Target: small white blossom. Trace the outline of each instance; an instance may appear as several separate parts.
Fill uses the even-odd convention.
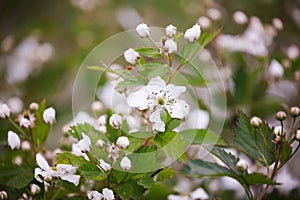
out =
[[[102,191],[103,196],[104,200],[114,200],[115,198],[112,190],[108,189],[109,188],[104,188]]]
[[[7,104],[1,104],[0,107],[0,118],[5,118],[10,116],[10,110]]]
[[[150,35],[150,29],[147,24],[143,23],[141,24],[139,24],[136,28],[137,33],[143,38],[151,36]]]
[[[8,134],[8,144],[12,150],[15,149],[19,149],[20,147],[20,139],[18,135],[14,132],[13,131],[9,131]]]
[[[282,77],[284,73],[284,69],[283,67],[277,60],[273,59],[272,58],[269,68],[269,70],[268,70],[271,77],[276,78],[280,78]]]
[[[89,137],[90,136],[88,136],[84,133],[82,133],[83,140],[82,138],[76,145],[78,146],[82,153],[89,152],[91,147],[91,141]]]
[[[16,156],[12,161],[13,164],[20,166],[23,162],[23,160],[21,156]]]
[[[104,106],[102,103],[103,102],[98,101],[94,101],[91,105],[92,110],[96,112],[101,112],[103,110]]]
[[[278,18],[273,18],[272,23],[274,27],[278,30],[282,30],[283,29],[283,25],[282,21]]]
[[[186,88],[183,86],[176,86],[172,84],[166,85],[165,81],[158,77],[154,78],[149,81],[148,85],[143,87],[137,91],[132,93],[128,97],[127,102],[130,107],[134,107],[140,110],[144,110],[149,109],[150,114],[149,119],[153,124],[152,129],[157,130],[163,132],[165,129],[165,125],[160,116],[162,112],[166,109],[172,118],[183,119],[187,115],[189,111],[189,107],[187,103],[183,100],[177,99],[181,94],[185,92]]]
[[[107,115],[103,115],[99,116],[99,118],[97,120],[98,124],[101,126],[105,126],[106,124],[107,119]]]
[[[100,159],[100,167],[105,171],[111,170],[111,165],[107,163],[102,159]]]
[[[117,114],[113,114],[110,118],[109,122],[112,127],[116,129],[119,129],[121,127],[122,123],[122,118],[121,116]]]
[[[102,139],[98,139],[96,143],[96,146],[99,147],[103,147],[105,143]]]
[[[34,184],[30,184],[30,191],[32,195],[36,195],[36,194],[40,193],[41,189],[38,185]]]
[[[32,126],[31,122],[26,118],[22,118],[20,121],[20,126],[26,128],[28,128]]]
[[[298,117],[300,114],[300,108],[296,106],[294,106],[290,108],[290,115],[293,117]]]
[[[207,28],[210,27],[211,23],[211,20],[208,18],[204,16],[203,16],[201,17],[197,20],[197,21],[199,25],[203,28]]]
[[[187,29],[184,35],[184,38],[190,43],[192,43],[199,39],[201,33],[201,29],[199,25],[197,24],[196,24],[191,28]]]
[[[103,195],[97,191],[92,191],[88,192],[87,196],[89,200],[102,200],[103,199]]]
[[[276,136],[284,136],[285,134],[285,132],[283,128],[281,127],[283,126],[276,126],[274,129],[273,134]]]
[[[244,12],[240,11],[236,11],[233,15],[233,18],[236,23],[242,25],[246,23],[247,23],[248,19],[248,18]]]
[[[78,168],[68,164],[57,164],[56,169],[55,176],[59,177],[63,180],[67,181],[74,184],[76,187],[79,183],[80,177],[80,175],[75,175],[77,169]]]
[[[300,52],[299,47],[295,45],[292,45],[288,47],[286,51],[286,53],[289,59],[293,60],[297,58],[299,56]]]
[[[167,36],[171,38],[175,36],[176,34],[177,28],[171,24],[166,27],[166,32]]]
[[[99,131],[103,133],[106,133],[107,131],[107,127],[105,126],[99,126]]]
[[[6,191],[0,191],[0,199],[4,199],[2,200],[7,199],[8,199],[8,196]]]
[[[198,188],[192,192],[191,193],[190,195],[192,199],[202,199],[200,200],[204,199],[202,200],[207,199],[209,199],[209,196],[206,191],[202,188]]]
[[[116,143],[120,148],[124,149],[128,148],[128,147],[130,143],[128,138],[124,136],[122,136],[118,138],[116,142]]]
[[[140,58],[139,53],[134,50],[135,49],[130,48],[124,52],[124,57],[127,62],[132,64],[136,64],[137,60]]]
[[[253,116],[250,120],[250,124],[254,127],[259,127],[262,123],[262,121],[259,117]]]
[[[167,39],[165,42],[164,46],[168,52],[169,53],[177,52],[177,43],[172,39]]]
[[[34,111],[37,110],[38,110],[39,106],[39,104],[35,102],[32,102],[29,107],[29,109]]]
[[[43,119],[46,124],[53,124],[55,120],[55,110],[51,107],[49,108],[48,108],[44,111],[43,115]]]
[[[78,145],[73,143],[72,145],[72,149],[71,153],[75,155],[80,156],[87,160],[88,162],[89,160],[89,159],[86,153],[83,153]]]
[[[295,139],[299,141],[300,141],[300,130],[298,129],[295,134]]]
[[[248,166],[247,162],[243,160],[239,160],[236,165],[236,168],[243,171],[247,169],[248,167]]]
[[[218,20],[221,19],[222,15],[220,11],[218,9],[214,8],[211,8],[207,10],[207,14],[210,18],[214,20]]]
[[[121,168],[125,170],[125,171],[129,171],[131,168],[131,162],[129,158],[125,156],[126,157],[123,157],[120,163]]]
[[[113,143],[112,144],[108,144],[107,150],[108,154],[108,158],[112,158],[115,162],[118,158],[119,156],[119,147]]]

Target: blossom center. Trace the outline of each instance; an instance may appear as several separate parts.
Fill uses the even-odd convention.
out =
[[[157,100],[157,103],[160,105],[164,105],[164,99],[161,97],[160,96]]]

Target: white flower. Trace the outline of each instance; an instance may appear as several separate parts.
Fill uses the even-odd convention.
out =
[[[79,183],[80,177],[80,175],[75,175],[77,169],[78,168],[68,164],[57,164],[56,169],[55,176],[59,177],[63,180],[67,181],[74,184],[76,187]]]
[[[48,108],[44,111],[43,115],[43,119],[46,124],[53,124],[55,120],[55,110],[51,107],[49,108]]]
[[[129,158],[125,156],[126,157],[123,157],[120,163],[121,168],[125,170],[125,171],[129,171],[131,168],[131,162]]]
[[[115,161],[118,159],[119,155],[119,147],[113,143],[112,144],[108,144],[107,150],[108,154],[108,158],[113,158],[114,162]]]
[[[34,111],[37,110],[38,110],[39,106],[39,104],[35,102],[32,102],[29,107],[29,109]]]
[[[19,149],[20,147],[20,139],[18,135],[12,131],[9,131],[8,134],[8,144],[12,150],[15,149]]]
[[[103,115],[99,116],[99,118],[97,120],[98,124],[101,126],[105,126],[106,124],[107,119],[107,115]]]
[[[258,117],[257,116],[253,116],[250,120],[250,124],[254,127],[258,127],[262,124],[262,120]]]
[[[290,108],[290,115],[293,117],[298,117],[300,114],[300,108],[296,106],[294,106]]]
[[[177,51],[177,43],[172,39],[168,39],[165,41],[165,45],[164,45],[166,49],[168,52],[168,53],[172,53]]]
[[[300,141],[300,130],[298,129],[295,134],[295,139],[299,141]]]
[[[87,152],[89,152],[91,147],[91,141],[89,137],[90,136],[88,136],[84,133],[82,133],[83,140],[82,138],[76,145],[78,146],[82,153]]]
[[[236,168],[243,171],[247,169],[248,167],[248,163],[247,162],[243,160],[239,160],[236,165]]]
[[[297,46],[293,44],[294,45],[289,46],[286,51],[286,53],[289,59],[293,60],[297,58],[299,56],[300,52],[299,48],[297,47],[299,46]]]
[[[34,184],[30,184],[30,191],[32,195],[36,195],[36,194],[40,193],[41,189],[38,185]]]
[[[94,101],[91,105],[92,110],[96,112],[101,112],[103,110],[104,106],[102,103],[103,102],[98,101]]]
[[[40,168],[35,168],[34,176],[37,181],[41,183],[49,182],[47,181],[52,180],[52,175],[53,177],[54,172],[50,167],[48,163],[43,156],[38,153],[37,155],[36,153],[36,161],[39,167]]]
[[[25,118],[22,118],[20,121],[20,126],[26,128],[28,128],[32,126],[31,121],[30,123],[29,119]]]
[[[150,29],[147,24],[143,23],[141,24],[139,24],[136,28],[136,30],[138,33],[142,38],[149,37],[150,35]]]
[[[120,148],[124,149],[128,148],[128,147],[130,143],[128,138],[124,136],[122,136],[118,138],[116,142],[116,143]]]
[[[0,118],[5,118],[10,116],[10,110],[7,104],[1,104],[0,107]]]
[[[103,197],[103,195],[97,191],[89,191],[87,195],[89,200],[101,200]]]
[[[276,136],[284,136],[286,134],[283,128],[281,127],[283,126],[276,126],[273,131],[273,134]]]
[[[102,159],[100,159],[100,167],[105,171],[111,170],[111,165],[107,163]]]
[[[190,43],[192,43],[199,39],[201,33],[201,29],[199,25],[197,24],[196,24],[191,28],[187,29],[184,35],[184,38]]]
[[[79,156],[84,157],[84,160],[85,158],[88,162],[89,160],[89,159],[86,153],[83,153],[78,145],[73,143],[72,146],[72,154]]]
[[[138,51],[137,53],[134,49],[130,48],[124,52],[124,57],[127,62],[132,64],[136,64],[136,62],[139,58],[140,57]]]
[[[276,60],[274,59],[272,59],[269,67],[269,70],[268,70],[271,77],[276,78],[281,78],[283,76],[284,72],[283,66]]]
[[[104,200],[114,200],[115,198],[112,190],[108,189],[109,188],[104,188],[102,191],[103,196]]]
[[[121,127],[122,123],[122,118],[121,116],[117,114],[113,114],[110,118],[109,122],[112,127],[116,129],[119,129]]]
[[[205,190],[202,188],[197,188],[197,189],[193,191],[190,195],[192,199],[209,199],[209,197]]]
[[[171,38],[175,36],[176,34],[177,28],[171,24],[166,27],[166,32],[167,36]]]
[[[165,81],[160,78],[161,77],[157,77],[150,80],[147,86],[142,87],[141,89],[135,92],[131,93],[128,97],[127,102],[130,107],[134,107],[142,110],[149,109],[150,113],[149,119],[153,124],[152,129],[157,130],[163,132],[165,129],[165,125],[160,116],[164,109],[165,108],[168,112],[172,118],[177,118],[182,119],[187,115],[189,111],[189,107],[185,101],[177,99],[181,94],[185,92],[186,88],[183,86],[176,86],[172,84],[166,85]]]
[[[233,15],[233,18],[236,23],[242,25],[246,23],[247,23],[248,19],[248,18],[244,12],[240,11],[236,11]]]

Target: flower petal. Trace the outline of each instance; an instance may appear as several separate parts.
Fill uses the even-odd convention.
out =
[[[140,110],[144,110],[150,107],[150,106],[153,102],[153,100],[152,100],[147,92],[142,90],[139,90],[139,91],[132,93],[128,96],[127,101],[127,102],[130,107],[134,107],[139,109]]]
[[[61,179],[69,182],[74,184],[76,187],[79,183],[80,177],[80,175],[61,175],[60,177]]]
[[[150,122],[154,123],[152,124],[152,128],[153,130],[157,130],[161,132],[165,131],[165,125],[163,121],[161,119],[161,115],[160,117],[162,110],[162,108],[158,108],[153,112],[151,113],[149,118]]]
[[[184,86],[176,86],[172,84],[168,84],[167,86],[166,99],[168,100],[173,99],[178,97],[183,93],[186,91],[186,87]]]
[[[148,84],[147,87],[147,88],[151,94],[152,93],[160,92],[160,90],[161,90],[165,91],[166,85],[165,81],[162,79],[160,79],[162,78],[158,76],[156,77],[151,79]]]
[[[171,103],[167,103],[165,106],[165,107],[172,118],[177,118],[181,119],[185,117],[189,112],[189,106],[185,101],[181,100],[175,100]]]
[[[46,171],[50,170],[50,167],[48,163],[42,155],[38,153],[37,155],[36,153],[36,161],[39,167],[42,169]]]

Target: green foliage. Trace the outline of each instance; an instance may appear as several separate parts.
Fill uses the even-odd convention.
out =
[[[33,140],[35,144],[40,145],[44,143],[47,138],[48,135],[50,130],[50,125],[46,124],[45,123],[43,120],[43,115],[44,111],[46,108],[46,102],[44,99],[40,104],[38,109],[35,113],[35,119],[36,117],[35,124],[35,128],[32,129],[32,132]]]
[[[83,177],[87,179],[92,180],[100,181],[106,179],[108,175],[104,172],[100,170],[100,169],[97,165],[89,163],[88,163],[81,165],[78,169],[78,170]]]
[[[98,132],[93,126],[87,123],[83,123],[85,124],[77,124],[73,126],[71,126],[69,131],[68,132],[70,135],[79,140],[83,139],[82,138],[82,133],[88,134],[89,133]]]
[[[33,170],[29,168],[23,167],[19,167],[14,171],[14,175],[7,183],[7,185],[15,188],[20,189],[25,187],[29,185],[29,184],[33,179]]]
[[[144,175],[142,178],[137,181],[137,184],[143,186],[145,188],[149,188],[155,184],[154,180],[153,179],[150,175]]]
[[[138,67],[139,71],[139,73],[145,77],[145,78],[149,80],[157,76],[164,76],[164,75],[169,73],[171,67],[163,63],[153,62],[154,63],[149,63],[142,65]]]
[[[258,161],[265,166],[271,165],[275,160],[274,151],[275,153],[275,146],[272,142],[274,137],[272,131],[269,127],[267,123],[262,123],[259,128],[255,128],[250,124],[250,120],[248,118],[244,113],[240,112],[238,123],[234,130],[235,134],[233,143],[242,151],[250,157]]]
[[[57,154],[56,153],[55,162],[57,164],[70,164],[75,166],[79,166],[85,164],[89,163],[82,157],[77,156],[71,153],[72,152],[65,152]]]
[[[181,131],[181,134],[184,138],[186,140],[187,144],[214,144],[220,146],[226,146],[226,144],[224,140],[220,138],[220,136],[216,134],[209,130],[203,129],[187,129],[189,130],[185,130]]]
[[[115,187],[115,191],[121,198],[121,199],[125,200],[129,200],[130,199],[133,192],[133,187],[132,185],[128,183],[123,183],[125,184],[121,184]]]
[[[206,32],[201,34],[200,39],[199,37],[198,42],[203,48],[209,43],[219,34],[222,29],[222,27],[212,33],[208,33]]]
[[[167,180],[172,178],[175,174],[175,170],[174,170],[170,168],[166,168],[164,169],[157,174],[157,178],[156,179],[158,182]]]
[[[146,47],[144,48],[135,48],[135,51],[139,53],[144,56],[151,58],[160,58],[161,56],[160,51],[159,53],[159,49],[155,48]]]

